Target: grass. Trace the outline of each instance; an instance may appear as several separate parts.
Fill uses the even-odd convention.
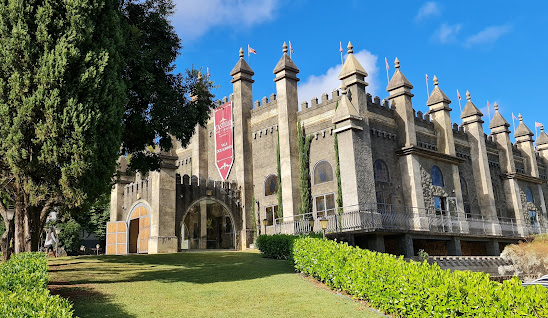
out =
[[[75,314],[81,317],[262,317],[382,317],[382,315],[348,298],[330,291],[295,273],[289,262],[263,258],[258,252],[214,252],[148,255],[81,257],[68,257],[49,260],[50,286],[51,291],[68,298],[74,303]]]

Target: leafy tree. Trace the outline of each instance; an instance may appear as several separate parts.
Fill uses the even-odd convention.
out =
[[[65,251],[75,253],[79,250],[81,242],[81,237],[82,229],[81,225],[77,223],[74,219],[69,219],[68,221],[61,223],[57,224],[57,226],[60,230],[59,235],[58,233],[59,244],[65,247]]]
[[[116,0],[77,0],[68,2],[51,0],[0,1],[0,121],[0,191],[15,203],[15,252],[35,250],[46,218],[51,209],[85,211],[101,194],[108,193],[116,167],[116,160],[120,154],[132,154],[131,167],[141,171],[158,168],[160,163],[159,154],[143,151],[150,144],[168,151],[172,146],[172,135],[185,145],[191,136],[196,123],[204,124],[212,96],[209,92],[210,82],[200,79],[196,70],[187,71],[186,76],[170,73],[175,69],[173,64],[181,45],[168,19],[174,8],[171,0],[122,1]],[[1,202],[0,215],[5,218],[7,205]]]

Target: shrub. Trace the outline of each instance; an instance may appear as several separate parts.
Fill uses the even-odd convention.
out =
[[[14,317],[36,317],[67,318],[73,316],[72,307],[68,300],[65,299],[58,296],[52,296],[47,289],[26,291],[26,290],[16,292],[0,291],[0,317],[4,317],[9,318]]]
[[[260,235],[257,239],[257,248],[260,250],[264,257],[278,259],[282,259],[291,260],[292,248],[294,240],[300,237],[310,237],[321,238],[323,234],[317,233],[311,233],[305,234],[299,236],[282,234],[268,235]]]
[[[270,258],[281,259],[291,259],[291,254],[293,242],[298,236],[281,234],[277,234],[275,235],[260,235],[257,239],[257,248],[260,250],[264,257]]]
[[[548,235],[545,234],[536,236],[527,242],[520,242],[517,244],[507,245],[501,255],[501,257],[506,260],[511,262],[513,265],[498,269],[503,274],[508,274],[515,275],[526,281],[535,279],[540,277],[540,276],[548,274]]]
[[[58,296],[52,296],[47,289],[48,278],[47,269],[47,259],[45,253],[21,253],[15,255],[7,262],[0,264],[0,317],[72,317],[72,307],[69,301]]]
[[[376,307],[394,316],[415,317],[548,317],[548,289],[539,286],[521,287],[521,283],[517,278],[501,283],[491,281],[488,274],[466,271],[455,271],[443,270],[436,264],[430,265],[425,262],[407,262],[401,257],[360,249],[332,241],[309,238],[299,238],[293,242],[293,259],[296,270],[318,279],[334,289],[345,291],[356,298],[366,300]]]

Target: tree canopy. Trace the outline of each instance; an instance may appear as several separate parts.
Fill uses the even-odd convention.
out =
[[[131,168],[142,171],[159,168],[159,155],[144,151],[147,146],[156,145],[165,150],[172,148],[171,135],[186,144],[192,135],[196,123],[203,124],[207,118],[207,111],[212,102],[209,81],[199,78],[197,70],[188,71],[186,75],[174,74],[174,63],[182,43],[167,18],[174,11],[171,0],[130,1],[106,0],[5,0],[0,2],[0,117],[0,192],[6,195],[15,205],[15,252],[35,249],[47,215],[52,208],[83,210],[101,195],[108,192],[116,169],[116,160],[120,154],[132,154]],[[5,219],[7,205],[0,202],[0,215]]]

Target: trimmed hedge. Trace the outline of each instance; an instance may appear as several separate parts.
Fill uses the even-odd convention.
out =
[[[299,236],[280,234],[274,235],[260,235],[257,239],[257,248],[260,250],[264,257],[278,259],[291,259],[291,254],[293,242]]]
[[[334,289],[345,291],[356,298],[366,300],[374,306],[397,317],[548,317],[548,289],[538,286],[523,287],[517,278],[501,283],[491,281],[488,274],[475,272],[442,270],[437,264],[431,265],[425,262],[407,262],[401,257],[364,250],[325,239],[299,238],[293,242],[293,261],[296,270],[318,279]]]
[[[47,288],[48,278],[47,269],[47,259],[45,253],[22,253],[14,255],[8,262],[0,264],[0,317],[56,317],[65,318],[72,317],[72,306],[69,301],[58,296],[52,296]]]

